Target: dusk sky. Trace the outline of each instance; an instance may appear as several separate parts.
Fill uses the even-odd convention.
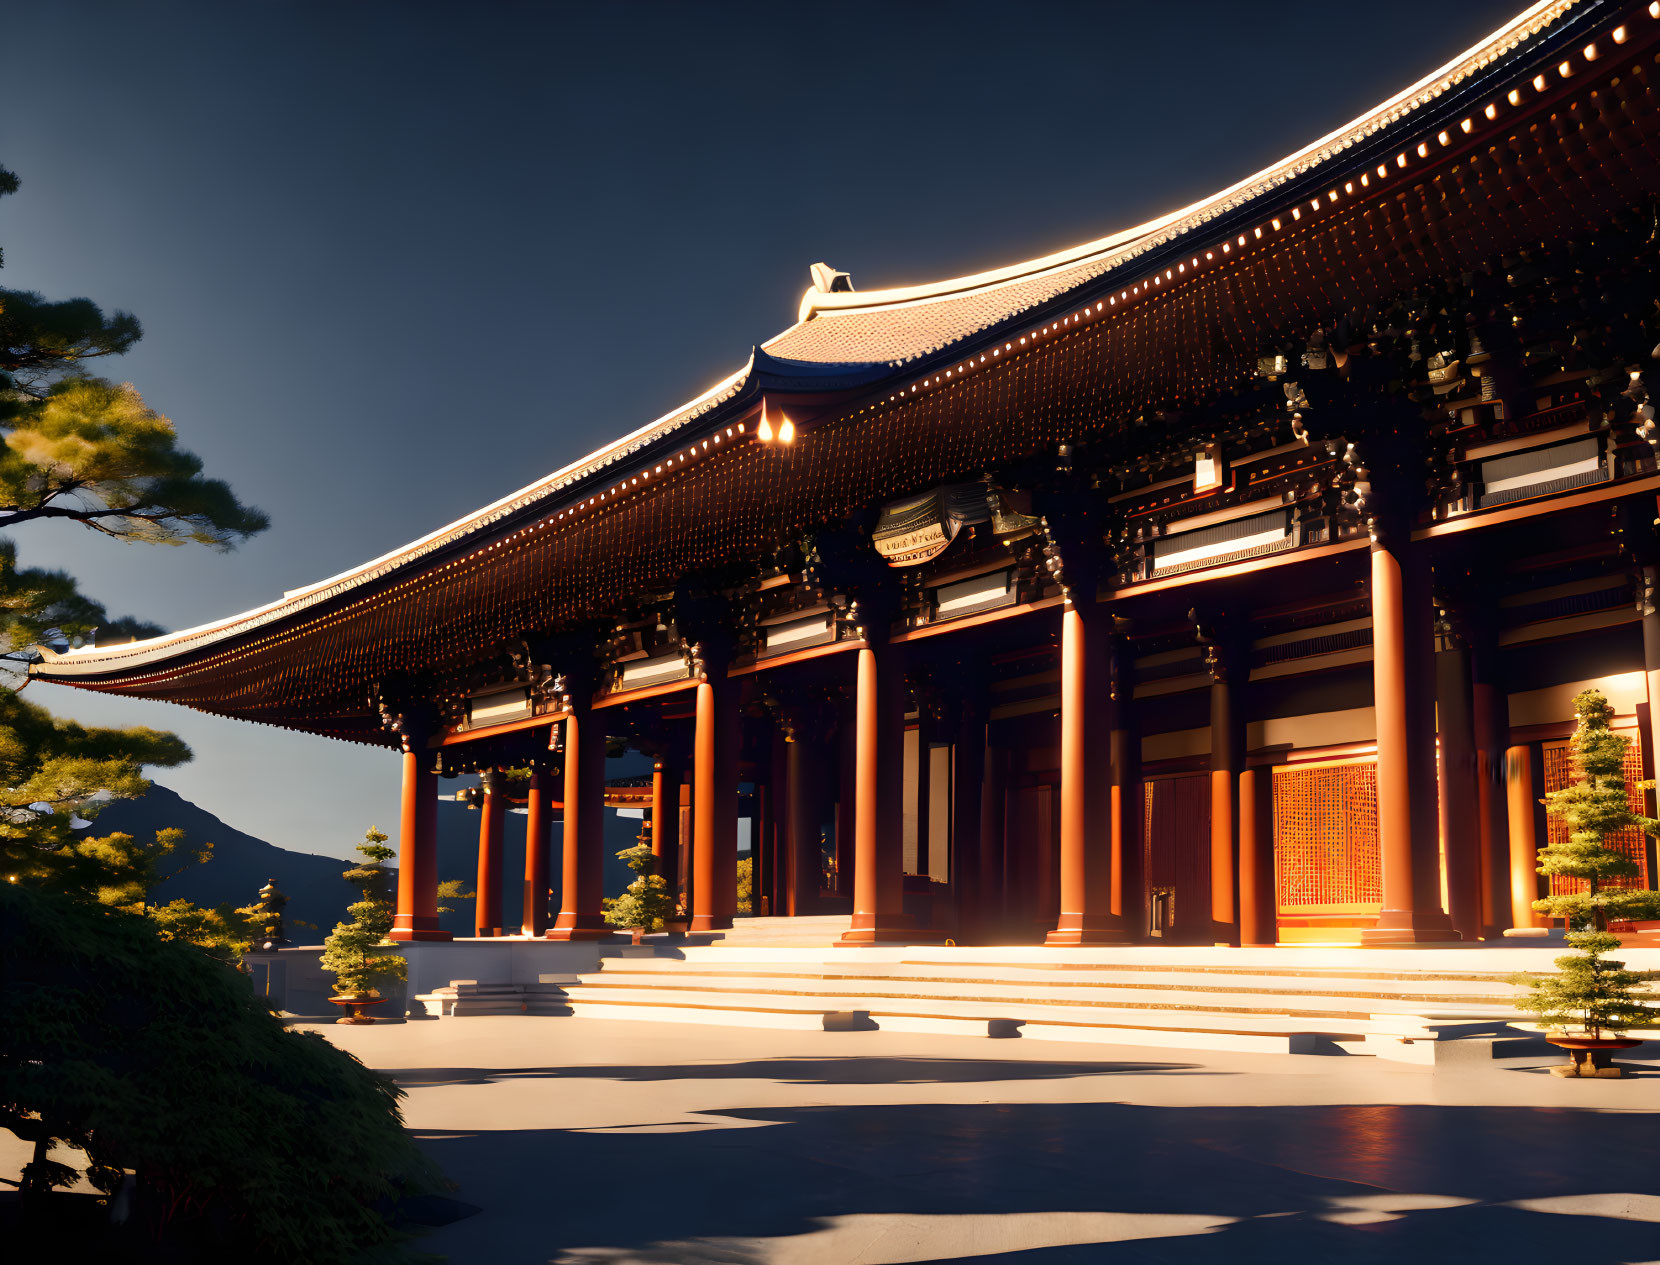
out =
[[[137,350],[96,370],[134,383],[215,473],[272,516],[272,529],[234,554],[116,544],[73,526],[30,526],[18,534],[24,564],[64,566],[112,610],[179,629],[255,606],[404,544],[662,414],[742,365],[751,347],[791,323],[814,260],[850,271],[858,289],[921,282],[1002,265],[1102,236],[1220,189],[1343,123],[1476,41],[1520,8],[1522,0],[1394,0],[1388,5],[1185,3],[882,4],[40,4],[8,10],[0,159],[24,184],[0,205],[1,284],[133,310],[147,330]],[[396,826],[399,766],[390,752],[37,684],[31,699],[90,722],[170,727],[195,747],[196,762],[160,780],[241,828],[285,847],[345,854],[368,823]]]

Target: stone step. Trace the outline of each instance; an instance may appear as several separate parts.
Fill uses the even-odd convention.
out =
[[[1238,1033],[1321,1032],[1335,1039],[1361,1040],[1369,1032],[1400,1033],[1402,1015],[1375,1015],[1364,1010],[1323,1015],[1200,1005],[1169,1008],[1089,1005],[1071,1006],[1044,1001],[966,996],[884,996],[862,993],[832,995],[808,993],[794,995],[723,989],[668,989],[607,984],[597,979],[569,987],[567,997],[573,1006],[593,1002],[684,1010],[706,1008],[745,1012],[821,1014],[849,1011],[979,1020],[1002,1020],[1063,1026],[1094,1026],[1178,1029],[1194,1027]],[[1485,1016],[1442,1016],[1466,1022],[1479,1018],[1496,1027],[1508,1020],[1508,1013]],[[1436,1021],[1436,1016],[1414,1015],[1410,1032],[1421,1031],[1420,1024]]]
[[[1511,971],[1479,971],[1415,970],[1338,966],[1318,967],[1261,963],[1216,966],[1208,962],[1158,961],[1067,961],[919,959],[864,956],[862,951],[852,950],[832,956],[800,950],[752,951],[748,949],[719,951],[698,947],[675,948],[656,947],[650,955],[632,961],[673,962],[723,971],[755,970],[839,974],[935,972],[966,977],[994,975],[998,978],[1067,979],[1105,974],[1131,979],[1156,976],[1163,981],[1185,977],[1205,981],[1221,981],[1243,976],[1276,981],[1298,989],[1324,981],[1366,980],[1416,986],[1465,984],[1508,991]],[[603,969],[614,969],[622,965],[619,958],[604,956]]]
[[[570,1012],[578,1017],[629,1021],[714,1024],[727,1026],[842,1031],[878,1030],[947,1035],[967,1035],[1120,1045],[1275,1053],[1320,1053],[1337,1046],[1339,1040],[1328,1035],[1268,1029],[1243,1029],[1191,1012],[1181,1027],[1127,1022],[1103,1023],[1002,1016],[950,1011],[937,1005],[929,1010],[841,1009],[771,1006],[739,1006],[731,999],[666,1002],[604,995],[581,986],[570,995]],[[1353,1043],[1360,1039],[1348,1035],[1341,1040]]]
[[[1417,1002],[1428,999],[1439,1005],[1504,1004],[1523,990],[1502,980],[1484,981],[1479,990],[1460,980],[1378,981],[1357,976],[1314,983],[1261,973],[1217,976],[1191,970],[1157,974],[1116,972],[1106,969],[1060,975],[1015,969],[993,975],[929,964],[859,969],[816,968],[794,963],[768,968],[755,963],[723,968],[701,958],[691,962],[660,958],[622,961],[607,958],[600,968],[607,978],[669,981],[680,976],[743,982],[764,981],[794,988],[809,986],[835,988],[864,984],[923,985],[962,987],[1018,988],[1059,996],[1085,996],[1092,990],[1173,994],[1247,994],[1293,998],[1361,998],[1381,1002]],[[1339,987],[1342,981],[1359,987]]]

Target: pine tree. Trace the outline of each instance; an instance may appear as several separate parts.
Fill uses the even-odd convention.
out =
[[[360,996],[374,990],[378,980],[405,980],[407,972],[407,959],[392,951],[388,937],[393,925],[390,875],[384,864],[395,854],[386,844],[387,835],[371,826],[356,849],[366,860],[342,875],[359,889],[362,898],[347,908],[352,921],[338,924],[325,941],[321,964],[324,970],[336,975],[339,996]]]
[[[88,376],[87,362],[127,352],[143,333],[137,319],[124,312],[106,314],[89,299],[49,300],[36,293],[0,288],[0,519],[7,528],[52,519],[76,523],[120,540],[229,548],[266,527],[265,515],[240,503],[225,483],[203,476],[201,460],[179,446],[171,422],[147,407],[135,389]],[[0,876],[7,881],[144,913],[162,930],[225,954],[243,937],[231,910],[201,910],[175,901],[159,910],[146,904],[145,867],[165,852],[122,835],[90,838],[88,828],[105,802],[145,794],[144,766],[173,767],[191,759],[189,748],[173,735],[146,728],[89,728],[59,719],[17,696],[31,663],[97,639],[106,644],[162,631],[137,619],[113,619],[63,571],[19,566],[16,543],[0,539]],[[0,197],[16,193],[20,183],[14,174],[0,167]]]
[[[1660,913],[1660,893],[1606,884],[1611,880],[1635,876],[1640,871],[1635,861],[1606,842],[1609,834],[1632,829],[1660,835],[1660,821],[1630,811],[1623,761],[1630,741],[1608,728],[1614,711],[1602,692],[1593,689],[1580,693],[1573,701],[1577,722],[1570,746],[1577,783],[1546,795],[1547,813],[1568,826],[1567,839],[1551,843],[1539,853],[1538,873],[1580,880],[1583,890],[1554,893],[1532,903],[1536,911],[1564,919],[1568,927],[1606,930],[1610,918],[1648,918]]]
[[[621,896],[604,899],[604,918],[607,923],[622,928],[637,928],[646,932],[660,931],[676,911],[676,903],[664,878],[654,872],[656,859],[643,830],[636,845],[616,853],[637,876]]]
[[[1568,933],[1567,942],[1579,952],[1554,959],[1559,975],[1538,977],[1520,974],[1511,977],[1511,982],[1530,987],[1531,993],[1515,1002],[1519,1008],[1535,1016],[1546,1028],[1566,1031],[1577,1030],[1596,1040],[1628,1029],[1660,1023],[1660,1010],[1647,1004],[1648,995],[1632,991],[1650,976],[1624,969],[1624,963],[1604,956],[1620,947],[1619,937],[1606,931],[1577,931]]]

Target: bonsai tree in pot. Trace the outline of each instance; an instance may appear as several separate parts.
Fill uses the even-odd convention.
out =
[[[1660,906],[1660,893],[1624,887],[1612,881],[1638,874],[1637,862],[1608,843],[1610,834],[1632,828],[1651,834],[1660,833],[1660,822],[1631,811],[1623,763],[1630,740],[1610,730],[1613,709],[1600,691],[1587,690],[1574,698],[1577,725],[1570,746],[1577,782],[1546,796],[1547,813],[1567,825],[1567,838],[1551,843],[1539,853],[1538,873],[1577,880],[1576,890],[1555,892],[1532,903],[1535,910],[1565,920],[1568,944],[1580,952],[1556,958],[1557,977],[1512,976],[1512,982],[1529,986],[1530,993],[1516,1002],[1555,1033],[1547,1039],[1571,1052],[1572,1062],[1552,1070],[1563,1076],[1619,1076],[1621,1071],[1609,1063],[1610,1051],[1638,1044],[1618,1037],[1621,1031],[1660,1019],[1631,989],[1645,978],[1606,956],[1621,944],[1607,929],[1611,918],[1651,917]]]
[[[348,1011],[341,1023],[373,1023],[363,1012],[366,1007],[385,1001],[376,988],[377,981],[406,979],[407,960],[393,951],[387,937],[393,925],[393,907],[385,862],[393,856],[385,834],[372,826],[356,849],[366,860],[342,875],[361,891],[362,898],[347,908],[352,921],[338,924],[326,940],[321,962],[323,969],[336,975],[338,993],[329,1000]]]
[[[662,930],[667,920],[675,916],[677,911],[675,901],[664,878],[655,872],[655,857],[643,831],[638,843],[616,854],[637,876],[621,896],[604,900],[604,919],[611,925],[632,930],[634,943],[639,945],[645,932]]]
[[[1647,996],[1633,990],[1649,976],[1624,969],[1623,962],[1605,957],[1620,946],[1620,938],[1604,930],[1582,930],[1567,933],[1567,942],[1580,952],[1556,958],[1559,975],[1542,977],[1514,976],[1512,982],[1528,985],[1532,992],[1517,1001],[1518,1007],[1535,1015],[1545,1027],[1557,1033],[1547,1039],[1569,1051],[1572,1062],[1551,1069],[1558,1076],[1619,1077],[1623,1071],[1609,1062],[1611,1051],[1640,1044],[1637,1040],[1619,1038],[1621,1031],[1660,1022],[1660,1010],[1647,1004]]]

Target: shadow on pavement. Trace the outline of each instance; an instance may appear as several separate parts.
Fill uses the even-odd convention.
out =
[[[1186,1063],[1132,1062],[1068,1062],[926,1058],[879,1058],[852,1056],[841,1058],[779,1058],[732,1062],[632,1066],[580,1065],[491,1069],[471,1068],[380,1068],[406,1088],[444,1084],[485,1084],[511,1080],[552,1078],[653,1081],[735,1079],[768,1080],[791,1084],[927,1084],[1038,1080],[1121,1074],[1160,1074],[1233,1075]]]
[[[1070,1103],[812,1106],[700,1112],[735,1124],[686,1132],[525,1130],[423,1137],[422,1145],[485,1213],[422,1244],[455,1262],[661,1262],[685,1265],[858,1260],[880,1265],[965,1260],[1000,1265],[1143,1262],[1225,1265],[1273,1261],[1511,1265],[1519,1259],[1570,1259],[1581,1265],[1650,1261],[1660,1253],[1660,1175],[1653,1163],[1654,1116],[1637,1111],[1429,1106],[1164,1107]],[[958,1241],[971,1222],[976,1240]]]

